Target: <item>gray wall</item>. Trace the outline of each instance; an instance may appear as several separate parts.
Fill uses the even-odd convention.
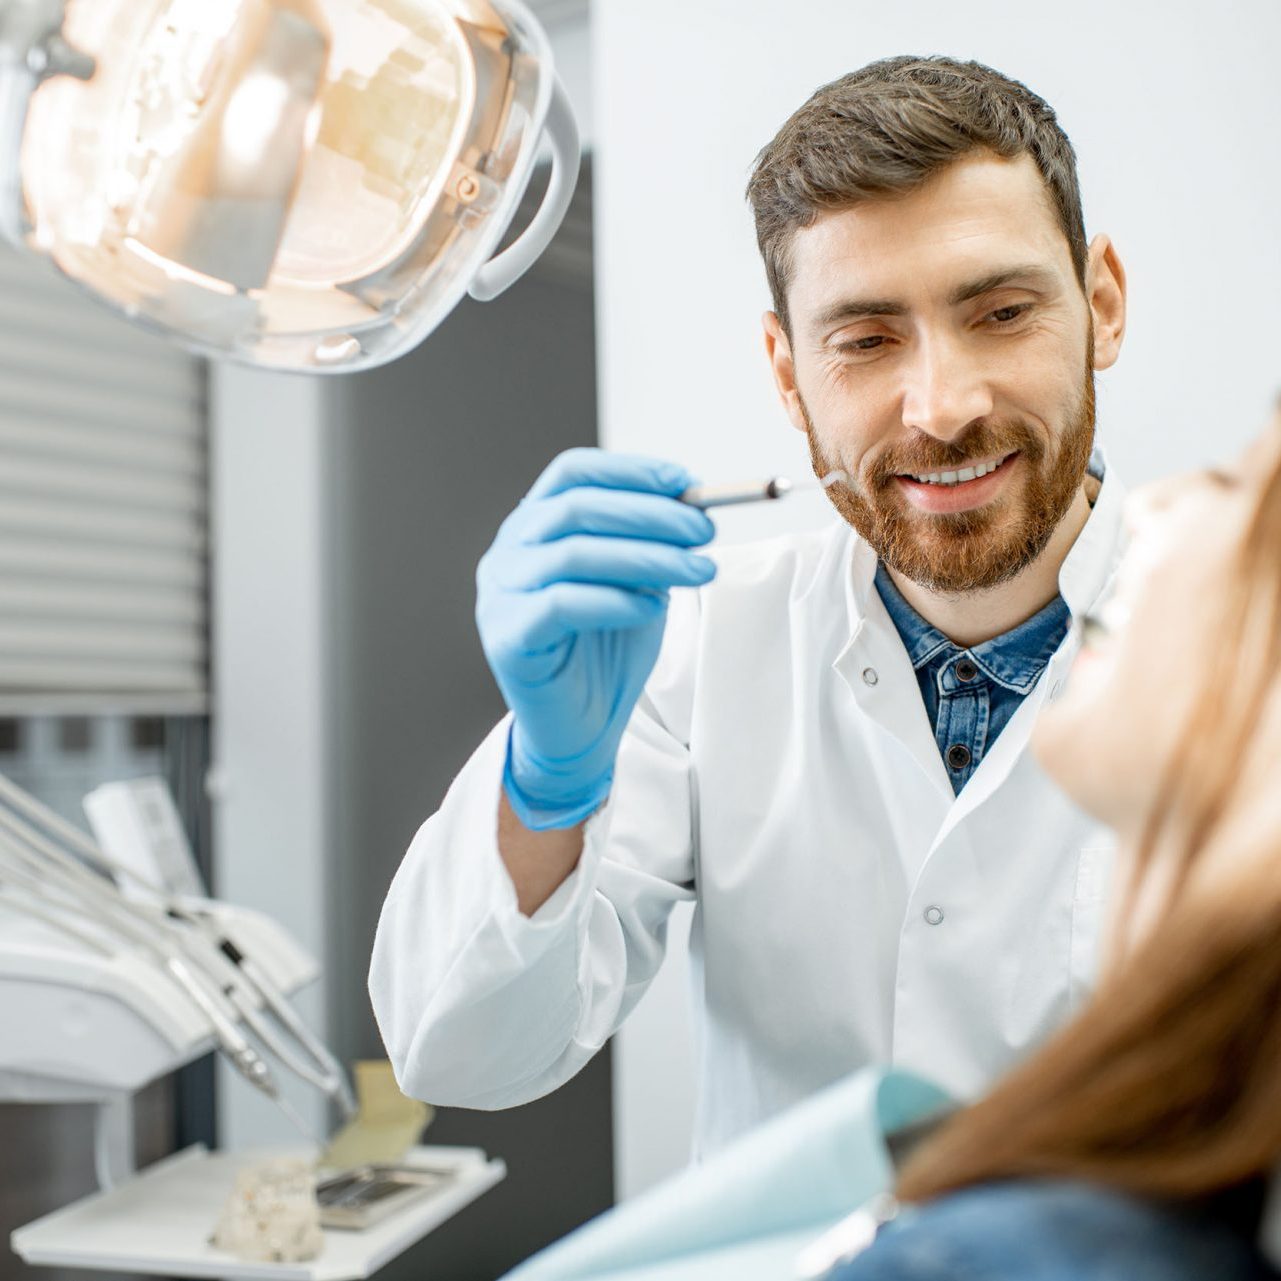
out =
[[[0,1281],[129,1281],[121,1273],[27,1266],[9,1247],[9,1236],[13,1230],[99,1190],[94,1169],[94,1108],[87,1104],[5,1104],[0,1107]],[[174,1104],[174,1078],[165,1077],[135,1095],[135,1155],[141,1168],[175,1151]]]
[[[384,1056],[365,992],[365,974],[380,905],[403,852],[421,821],[436,808],[454,774],[504,709],[477,641],[473,619],[475,566],[504,517],[556,451],[596,440],[593,304],[588,280],[575,285],[538,267],[501,299],[482,305],[467,300],[426,344],[389,368],[326,383],[324,406],[332,452],[326,468],[332,506],[330,602],[332,872],[328,900],[331,928],[325,957],[331,1042],[344,1059]],[[495,1114],[443,1110],[426,1137],[430,1142],[476,1144],[508,1161],[506,1182],[406,1256],[388,1275],[486,1279],[613,1202],[610,1073],[607,1052],[555,1096],[520,1109]]]

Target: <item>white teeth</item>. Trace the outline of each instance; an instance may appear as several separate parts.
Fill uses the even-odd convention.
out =
[[[1007,459],[1003,458],[995,461],[955,471],[945,471],[940,473],[910,474],[912,478],[921,483],[953,485],[982,477],[997,469]]]

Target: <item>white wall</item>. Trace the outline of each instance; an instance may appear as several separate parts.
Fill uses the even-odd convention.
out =
[[[213,580],[213,767],[210,780],[214,841],[214,888],[219,897],[263,911],[283,925],[313,957],[325,955],[327,877],[331,855],[328,823],[329,745],[325,517],[326,478],[322,407],[324,382],[216,365],[211,374]],[[298,1140],[284,1114],[219,1062],[219,1142],[230,1149]],[[298,1112],[319,1133],[329,1110],[320,1095],[282,1071],[276,1073]],[[324,976],[294,1002],[310,1026],[326,1036]]]
[[[590,7],[587,0],[543,0],[532,7],[546,29],[551,42],[556,73],[566,91],[578,125],[582,147],[589,150],[594,140],[593,89]]]
[[[809,472],[802,442],[778,409],[761,352],[759,317],[769,301],[743,191],[754,154],[815,87],[873,59],[898,53],[938,53],[977,58],[1023,80],[1054,105],[1079,154],[1088,233],[1111,233],[1128,268],[1131,292],[1130,329],[1121,363],[1099,379],[1100,429],[1115,466],[1132,483],[1232,452],[1260,425],[1281,378],[1281,241],[1279,237],[1281,97],[1274,52],[1281,47],[1281,7],[1269,0],[1229,0],[1209,11],[1199,4],[1084,0],[1073,6],[930,0],[888,8],[844,1],[652,0],[645,4],[604,3],[594,7],[597,277],[603,444],[678,458],[713,480]],[[619,1194],[633,1194],[685,1159],[692,1105],[682,959],[666,971],[619,1039],[615,1064]],[[822,501],[801,499],[721,517],[722,537],[735,539],[827,519]]]

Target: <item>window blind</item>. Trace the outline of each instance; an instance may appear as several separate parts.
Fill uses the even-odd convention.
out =
[[[205,711],[207,704],[207,419],[204,363],[122,321],[59,276],[45,263],[0,246],[0,714],[122,712],[179,714]]]

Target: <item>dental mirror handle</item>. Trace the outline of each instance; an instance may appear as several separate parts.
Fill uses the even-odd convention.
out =
[[[797,489],[804,490],[816,486],[827,489],[838,483],[849,483],[850,477],[844,470],[836,469],[809,484],[795,486],[786,478],[778,476],[764,480],[733,484],[711,485],[696,485],[685,490],[679,497],[682,502],[703,509],[780,499]]]
[[[679,496],[681,502],[703,509],[780,499],[792,490],[791,482],[781,477],[773,477],[766,480],[733,484],[711,485],[696,485],[687,489]]]

